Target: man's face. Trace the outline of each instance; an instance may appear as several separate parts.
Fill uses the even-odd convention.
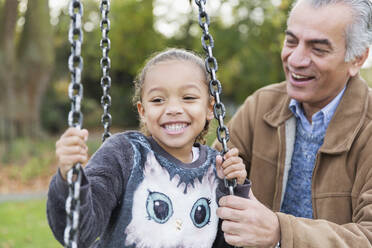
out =
[[[345,32],[347,25],[352,22],[352,16],[351,9],[347,6],[343,4],[334,4],[315,9],[305,1],[301,1],[293,9],[287,23],[286,37],[281,55],[283,66],[287,81],[287,92],[290,97],[302,103],[305,111],[310,110],[313,114],[328,104],[343,88],[347,82],[349,77],[356,74],[352,69],[352,62],[344,62],[346,49]]]

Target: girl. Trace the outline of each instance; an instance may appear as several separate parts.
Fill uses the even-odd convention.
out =
[[[216,213],[218,198],[225,192],[222,177],[237,178],[239,195],[248,195],[249,183],[244,184],[246,176],[245,166],[239,157],[237,148],[230,150],[225,156],[224,162],[215,150],[201,144],[209,122],[213,117],[213,102],[208,93],[208,75],[205,69],[203,60],[192,52],[178,49],[170,49],[156,55],[149,60],[135,82],[136,90],[134,101],[137,106],[143,133],[133,131],[117,134],[108,139],[92,157],[84,170],[81,188],[81,205],[80,234],[79,247],[89,247],[94,242],[93,247],[139,247],[144,248],[199,247],[227,247],[223,240],[223,235],[221,231],[217,234],[218,220]],[[69,128],[56,143],[56,152],[59,170],[52,180],[49,188],[47,210],[49,223],[57,239],[62,243],[66,219],[64,205],[68,192],[66,180],[67,171],[77,162],[86,163],[88,131]]]

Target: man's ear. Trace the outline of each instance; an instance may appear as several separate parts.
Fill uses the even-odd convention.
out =
[[[364,63],[368,57],[369,53],[369,48],[367,48],[365,52],[361,55],[357,57],[352,61],[351,60],[351,64],[349,68],[349,72],[350,76],[354,76],[357,75]]]

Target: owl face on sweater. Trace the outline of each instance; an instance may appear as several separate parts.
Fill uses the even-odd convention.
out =
[[[194,182],[187,185],[180,179],[179,173],[171,179],[168,171],[159,164],[152,152],[150,152],[147,157],[144,170],[144,179],[139,185],[134,193],[133,199],[132,218],[125,231],[126,236],[126,245],[134,245],[139,248],[150,248],[199,247],[211,247],[216,236],[218,221],[216,214],[217,205],[216,200],[216,191],[217,183],[212,165],[200,182],[196,177]]]

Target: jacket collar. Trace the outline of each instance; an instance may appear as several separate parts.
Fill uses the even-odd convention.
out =
[[[286,96],[280,99],[277,105],[265,114],[264,114],[263,118],[266,122],[268,124],[273,127],[277,127],[284,123],[287,120],[293,115],[289,108],[290,99],[286,93],[286,84],[287,83],[283,82],[280,84],[280,88],[281,92],[285,94]]]
[[[345,92],[327,129],[323,145],[319,150],[326,153],[338,153],[349,150],[355,138],[363,123],[366,116],[368,100],[367,98],[368,92],[368,85],[358,76],[350,78]],[[264,120],[273,127],[278,127],[291,117],[293,116],[292,112],[288,109],[290,99],[287,95],[272,109],[264,115]]]

